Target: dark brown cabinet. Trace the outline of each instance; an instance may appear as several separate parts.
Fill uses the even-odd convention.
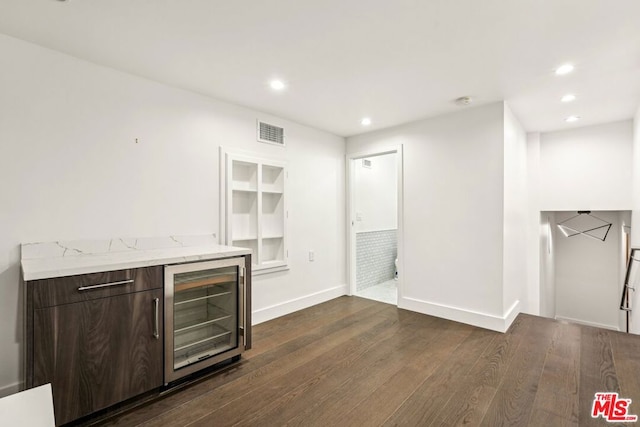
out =
[[[161,266],[32,281],[26,283],[27,322],[26,377],[27,388],[52,382],[56,424],[61,425],[163,385],[163,272]]]

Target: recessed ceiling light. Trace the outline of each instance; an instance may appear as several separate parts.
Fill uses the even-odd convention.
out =
[[[576,116],[574,115],[566,118],[565,121],[571,123],[571,122],[575,122],[579,120],[580,120],[580,116]]]
[[[371,125],[372,122],[370,118],[368,117],[364,117],[366,118],[362,118],[361,123],[363,126],[367,126]]]
[[[286,85],[285,84],[282,80],[275,79],[271,81],[270,82],[270,86],[273,90],[280,91],[284,89],[285,89]]]
[[[555,72],[556,75],[565,75],[570,73],[574,70],[574,66],[571,64],[564,64],[556,69]]]
[[[576,99],[576,95],[572,94],[566,94],[561,98],[561,102],[567,103],[570,102],[574,101]]]

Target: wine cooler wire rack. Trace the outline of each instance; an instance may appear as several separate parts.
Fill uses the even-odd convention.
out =
[[[200,308],[206,314],[195,319],[175,325],[174,334],[174,353],[176,357],[174,365],[174,369],[189,365],[195,361],[208,357],[213,354],[233,348],[231,341],[232,335],[230,328],[224,326],[225,321],[230,321],[233,316],[211,301],[226,296],[231,296],[232,292],[227,289],[226,284],[233,286],[237,278],[237,272],[229,268],[222,271],[218,270],[214,273],[210,271],[197,271],[176,276],[175,285],[175,298],[174,305],[177,311],[187,310],[191,307],[204,303]],[[198,289],[211,291],[213,285],[215,285],[215,293],[203,295]],[[180,336],[189,338],[181,342]]]

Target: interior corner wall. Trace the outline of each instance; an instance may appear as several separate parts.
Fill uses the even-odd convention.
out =
[[[542,315],[543,296],[542,259],[543,238],[542,219],[539,204],[540,156],[540,133],[528,133],[527,138],[527,207],[527,247],[526,251],[527,269],[527,293],[527,305],[523,306],[521,311],[534,315]]]
[[[611,210],[630,210],[632,205],[633,147],[633,121],[623,121],[542,134],[540,145],[540,211]]]
[[[504,107],[504,181],[503,266],[503,313],[507,313],[513,308],[516,312],[523,311],[530,312],[528,298],[528,288],[527,284],[528,276],[527,266],[528,244],[529,206],[527,180],[527,136],[522,126],[507,104],[505,102]]]
[[[403,148],[404,224],[404,272],[402,297],[399,301],[399,307],[493,329],[501,329],[504,325],[502,282],[503,278],[503,258],[504,118],[503,102],[499,102],[347,139],[347,153],[381,150],[402,144]]]
[[[278,118],[109,69],[0,34],[3,67],[0,76],[0,196],[2,203],[0,220],[0,396],[17,390],[21,376],[22,326],[22,298],[19,292],[19,243],[94,238],[204,234],[219,233],[219,146],[241,149],[265,157],[289,162],[290,271],[255,277],[253,289],[254,319],[266,320],[346,293],[345,236],[345,140],[336,136]],[[286,127],[288,145],[284,148],[256,142],[256,118]],[[315,250],[315,262],[308,262],[309,249]]]

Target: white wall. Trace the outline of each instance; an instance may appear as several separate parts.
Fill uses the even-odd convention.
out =
[[[539,299],[540,314],[549,317],[555,316],[555,304],[552,298],[555,292],[553,277],[554,253],[550,252],[555,232],[555,223],[551,227],[551,236],[547,230],[549,221],[553,222],[553,211],[601,210],[628,211],[632,203],[632,178],[635,171],[633,165],[640,162],[631,160],[633,149],[633,131],[630,120],[543,134],[533,133],[528,135],[528,149],[527,153],[530,215],[534,220],[529,224],[530,236],[541,236],[529,240],[529,285],[530,307],[535,308],[532,298],[539,289]]]
[[[218,146],[234,147],[289,162],[290,271],[255,278],[253,304],[256,319],[262,320],[346,293],[345,262],[344,139],[340,137],[105,68],[5,36],[0,36],[3,65],[0,75],[0,187],[0,337],[0,395],[16,390],[21,373],[22,311],[19,293],[19,243],[26,242],[125,236],[156,236],[219,233],[219,207]],[[256,143],[255,122],[258,117],[287,128],[287,148]],[[315,262],[308,262],[307,250],[315,250]]]
[[[541,224],[539,188],[540,174],[540,133],[527,133],[526,159],[527,163],[527,207],[528,205],[526,238],[527,244],[526,254],[527,266],[527,287],[526,306],[522,306],[522,311],[534,315],[542,315],[542,305],[549,305],[542,301],[543,295],[542,258],[542,248],[548,248],[542,244],[543,232]]]
[[[625,121],[542,134],[540,154],[540,210],[552,211],[575,210],[630,210],[632,203],[632,180],[633,122]]]
[[[539,276],[540,280],[539,291],[540,306],[539,311],[540,316],[551,318],[555,318],[556,314],[556,294],[555,271],[555,259],[556,247],[555,243],[557,234],[556,229],[555,212],[540,212],[539,235]]]
[[[487,105],[347,139],[347,152],[352,153],[371,150],[381,150],[402,144],[404,152],[404,281],[403,296],[399,302],[400,307],[495,329],[505,327],[505,314],[503,308],[503,247],[504,225],[503,219],[504,165],[504,113],[503,102]]]
[[[601,241],[582,236],[566,237],[560,233],[556,234],[555,249],[556,318],[580,322],[594,326],[618,329],[620,312],[619,308],[620,296],[620,264],[621,216],[620,212],[592,211],[593,215],[613,224],[605,241]],[[556,212],[556,221],[559,223],[575,215],[575,212]]]
[[[640,248],[640,165],[640,137],[640,106],[634,116],[633,125],[633,152],[632,154],[633,164],[637,166],[633,169],[633,197],[631,239],[631,246],[635,248]],[[632,313],[631,320],[631,333],[640,334],[640,291],[633,292],[632,307],[638,307],[639,309]]]
[[[519,303],[521,311],[530,312],[534,311],[529,307],[528,296],[528,242],[529,208],[527,178],[527,136],[521,125],[506,103],[504,107],[504,199],[503,272],[503,312],[507,311],[515,304]]]
[[[632,228],[631,239],[632,247],[640,248],[640,107],[639,107],[634,117],[633,124],[633,138],[632,161],[635,166],[633,169],[632,179],[633,201],[632,199],[633,206],[632,221],[634,221],[637,226]],[[640,303],[640,292],[637,292],[638,298]],[[640,324],[637,326],[639,327],[638,331],[640,332]]]
[[[539,253],[540,269],[538,273],[540,286],[540,315],[551,317],[557,315],[552,295],[558,282],[553,280],[553,272],[558,263],[555,259],[554,242],[564,237],[556,233],[553,211],[568,211],[587,210],[628,211],[633,204],[634,193],[633,178],[638,169],[635,165],[640,164],[640,159],[632,160],[634,153],[633,123],[629,120],[544,134],[529,134],[528,139],[529,194],[531,214],[542,212],[540,223],[540,245],[534,249]],[[607,313],[598,315],[610,326],[621,324],[614,317],[620,318],[620,312],[613,313],[611,308],[604,308]],[[536,282],[536,272],[530,268],[530,282]],[[551,236],[545,229],[551,220]],[[559,316],[570,316],[558,311]],[[621,286],[622,277],[616,283]],[[595,305],[588,301],[585,306]],[[608,297],[613,298],[613,290]],[[618,254],[618,263],[622,260]],[[550,241],[551,245],[544,247]]]
[[[355,209],[357,218],[355,228],[357,232],[388,230],[397,228],[397,173],[396,160],[397,154],[393,153],[368,158],[371,162],[371,168],[362,167],[362,160],[356,160],[355,165],[354,183],[355,189]]]

